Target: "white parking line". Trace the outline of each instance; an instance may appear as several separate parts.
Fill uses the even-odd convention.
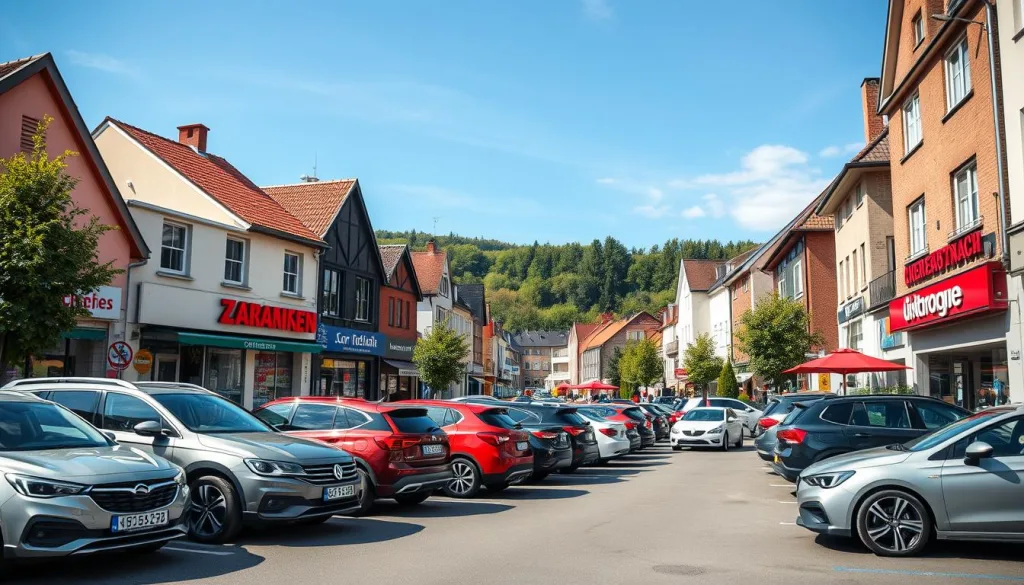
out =
[[[794,522],[781,522],[778,524],[785,526],[796,526],[796,523]]]
[[[231,552],[215,551],[209,550],[204,550],[189,548],[182,548],[171,546],[165,546],[162,550],[170,551],[190,553],[203,554],[217,556],[229,556],[235,554]]]
[[[783,504],[795,504],[798,502],[794,501],[778,501],[778,503]]]
[[[791,488],[795,486],[792,484],[769,484],[769,487],[786,487]]]

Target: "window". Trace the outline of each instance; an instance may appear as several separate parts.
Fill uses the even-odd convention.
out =
[[[857,187],[855,195],[855,203],[858,208],[863,204],[865,198],[866,192],[866,184],[862,181]]]
[[[284,255],[283,278],[283,291],[291,294],[300,295],[300,279],[301,257],[297,254],[286,252]]]
[[[341,275],[337,270],[325,269],[323,275],[323,283],[322,298],[323,310],[326,315],[336,317],[340,316],[340,301]]]
[[[411,328],[411,305],[410,301],[405,301],[405,317],[406,315],[405,324],[405,328],[407,329]]]
[[[997,426],[985,429],[973,437],[972,442],[979,441],[987,443],[993,447],[993,457],[1018,457],[1024,454],[1024,443],[1022,439],[1024,435],[1024,419],[1015,418]]]
[[[851,265],[850,258],[848,255],[845,260],[845,268],[843,276],[844,280],[844,287],[846,291],[846,296],[848,297],[852,296],[852,288],[850,279]]]
[[[862,289],[866,287],[867,283],[866,258],[865,248],[865,244],[861,242],[860,246],[861,274],[861,282],[860,284]]]
[[[853,403],[846,402],[830,405],[821,413],[820,418],[825,421],[843,425],[848,425],[853,407]]]
[[[920,103],[919,94],[916,94],[906,101],[903,106],[904,146],[905,154],[909,154],[922,140],[921,124],[920,117]]]
[[[278,403],[256,411],[253,414],[262,421],[275,428],[279,428],[287,424],[290,416],[295,406],[295,403]]]
[[[439,285],[439,293],[446,298],[449,294],[449,281],[447,276],[442,276]]]
[[[299,431],[320,430],[330,429],[333,427],[335,415],[338,408],[332,405],[308,404],[299,404],[296,409],[287,430]]]
[[[913,17],[912,22],[913,35],[915,47],[921,43],[924,39],[925,32],[924,29],[924,23],[921,11]]]
[[[802,261],[798,259],[792,264],[793,276],[793,292],[794,298],[798,298],[802,296],[804,291],[803,286]]]
[[[58,391],[50,394],[48,399],[67,408],[91,424],[97,424],[97,420],[99,397],[99,392],[93,391]]]
[[[388,313],[388,326],[395,326],[395,298],[388,298],[388,305],[389,306]]]
[[[627,341],[638,341],[644,339],[644,331],[640,330],[633,331],[627,331]]]
[[[147,421],[161,422],[161,418],[155,409],[138,398],[118,393],[108,392],[106,398],[103,410],[103,419],[102,428],[106,430],[131,432],[137,424]]]
[[[361,277],[356,277],[356,296],[355,300],[356,308],[355,319],[359,321],[369,321],[370,309],[370,296],[371,292],[369,280]]]
[[[840,204],[839,208],[835,214],[836,226],[836,230],[839,231],[843,227],[844,223],[844,219],[843,204]]]
[[[444,308],[438,306],[437,310],[437,314],[436,323],[443,323],[447,321],[446,312]]]
[[[946,56],[946,77],[947,109],[950,110],[964,100],[971,90],[971,83],[969,59],[967,38],[963,37]]]
[[[839,266],[838,275],[838,279],[839,298],[841,299],[845,297],[845,291],[843,275],[844,271],[844,261],[840,259]]]
[[[847,198],[844,203],[845,213],[845,218],[848,222],[852,216],[854,209],[854,202],[852,198]]]
[[[731,290],[732,290],[732,299],[734,300],[738,299],[739,290],[737,286],[733,286]]]
[[[857,289],[858,289],[860,280],[859,269],[860,266],[858,262],[858,251],[855,249],[852,253],[852,265],[853,281],[852,279],[853,288],[850,292],[851,295],[856,293]]]
[[[864,402],[855,402],[853,409],[850,424],[854,426],[889,428],[910,428],[909,418],[905,404],[902,400],[886,400],[888,401]]]
[[[162,270],[179,274],[186,274],[187,270],[188,227],[182,225],[165,222],[163,226],[160,266]]]
[[[926,236],[925,213],[924,198],[921,198],[908,208],[908,213],[910,228],[910,246],[911,256],[915,256],[924,253],[927,249]]]
[[[749,291],[749,277],[744,277],[743,282],[742,289],[745,294]]]
[[[955,202],[957,226],[957,231],[972,227],[978,221],[978,194],[976,170],[976,164],[973,163],[955,174],[954,178]]]
[[[243,284],[244,280],[245,248],[245,241],[228,237],[226,241],[224,281],[229,283],[238,284]]]
[[[862,320],[858,319],[858,320],[850,322],[848,329],[848,347],[853,350],[860,351],[862,350],[863,337]]]
[[[931,430],[942,427],[961,418],[959,412],[950,406],[937,401],[913,401],[911,403],[915,412],[923,425],[925,429]]]

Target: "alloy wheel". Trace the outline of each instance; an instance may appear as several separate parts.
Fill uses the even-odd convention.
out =
[[[869,539],[879,548],[891,553],[903,553],[917,546],[924,534],[925,523],[920,510],[908,500],[898,495],[878,499],[868,507],[866,519],[866,532]]]
[[[198,486],[193,495],[190,511],[190,527],[192,532],[202,537],[213,537],[220,533],[223,529],[228,510],[226,497],[216,486],[204,483]]]
[[[453,463],[452,468],[454,477],[448,485],[450,491],[457,495],[462,496],[468,494],[473,488],[476,482],[475,471],[469,463],[461,460]]]

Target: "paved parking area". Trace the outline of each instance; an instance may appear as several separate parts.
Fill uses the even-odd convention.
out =
[[[121,584],[207,583],[224,585],[389,582],[449,585],[491,583],[614,583],[843,584],[867,584],[1024,582],[1024,546],[958,543],[933,545],[927,558],[884,560],[849,542],[820,538],[794,525],[795,505],[791,485],[770,473],[750,447],[740,451],[672,451],[665,445],[652,450],[570,476],[552,476],[541,484],[516,487],[468,502],[437,497],[413,509],[384,504],[377,515],[363,519],[338,518],[316,528],[286,528],[248,534],[232,546],[212,547],[177,541],[155,555],[122,555],[17,567],[7,580],[11,583],[40,584],[74,583]]]

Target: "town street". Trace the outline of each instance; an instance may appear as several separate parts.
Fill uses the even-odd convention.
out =
[[[664,445],[601,468],[584,468],[575,476],[552,476],[541,485],[511,488],[499,496],[466,501],[437,498],[413,509],[384,504],[376,516],[364,519],[337,518],[322,526],[249,534],[234,546],[214,547],[176,541],[154,556],[122,555],[18,567],[8,582],[22,584],[94,583],[107,585],[184,583],[239,584],[367,583],[381,581],[422,584],[537,583],[701,583],[815,585],[827,582],[854,584],[1024,582],[1018,547],[989,544],[939,543],[918,559],[881,559],[848,542],[823,540],[792,524],[795,513],[791,486],[768,472],[749,446],[740,452],[673,452]]]

